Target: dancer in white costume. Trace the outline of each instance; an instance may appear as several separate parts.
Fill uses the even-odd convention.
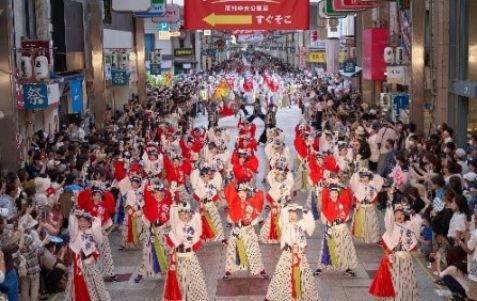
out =
[[[307,243],[305,233],[312,236],[315,226],[315,222],[312,213],[294,204],[288,204],[282,209],[279,221],[282,232],[281,241],[280,245],[282,252],[267,292],[266,300],[273,301],[290,300],[319,301],[318,290],[312,272],[305,254]],[[299,220],[298,215],[299,211],[303,211],[303,218]]]

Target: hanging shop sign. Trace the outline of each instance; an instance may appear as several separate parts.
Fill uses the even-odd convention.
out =
[[[364,30],[363,37],[363,43],[369,46],[363,48],[363,71],[362,69],[364,79],[378,81],[382,81],[386,80],[386,65],[383,54],[388,42],[389,30],[388,28],[369,28]]]
[[[168,31],[159,31],[158,34],[159,40],[170,40],[170,32]]]
[[[357,0],[333,0],[333,3],[332,1],[334,11],[339,12],[353,12],[360,11],[373,8],[376,4],[373,2]]]
[[[392,112],[391,116],[394,123],[400,120],[402,121],[402,119],[406,113],[409,109],[410,100],[409,98],[409,94],[405,93],[401,93],[403,94],[393,94],[392,97]]]
[[[356,61],[353,59],[347,59],[343,64],[343,68],[345,73],[352,73],[356,72]]]
[[[128,70],[112,70],[112,86],[127,86],[129,83],[129,75],[127,71]]]
[[[410,83],[408,81],[410,77],[407,71],[409,70],[407,66],[389,66],[386,68],[387,78],[387,83],[392,84],[406,85]]]
[[[157,29],[160,31],[169,31],[169,23],[165,22],[160,22],[159,24],[158,22]]]
[[[112,0],[112,8],[114,11],[133,12],[141,12],[148,11],[151,6],[151,0],[133,0],[135,1],[127,0]]]
[[[343,18],[347,16],[347,14],[342,12],[338,12],[334,10],[333,5],[333,0],[327,0],[319,2],[318,7],[318,12],[319,18],[327,19],[332,18]]]
[[[24,108],[33,110],[44,109],[48,107],[48,86],[45,84],[23,84],[23,88]]]
[[[179,49],[174,49],[174,56],[177,57],[186,57],[191,56],[193,55],[193,51],[192,48],[177,48]]]
[[[82,80],[77,79],[79,80],[73,80],[70,84],[71,104],[72,113],[82,113],[83,109],[83,97],[82,84]]]
[[[152,63],[154,64],[150,64],[150,74],[153,75],[160,75],[161,73],[161,64],[160,64]]]
[[[137,17],[159,17],[164,15],[166,11],[166,5],[165,0],[151,0],[151,4],[149,10],[145,11],[137,12],[134,15]]]
[[[59,103],[60,95],[59,83],[52,83],[47,85],[47,91],[48,101],[48,105],[51,105]]]
[[[51,60],[50,53],[51,44],[50,41],[46,40],[26,40],[21,42],[22,51],[22,55],[35,57],[39,55],[41,51],[47,59],[48,60],[48,64],[51,64]]]
[[[308,53],[307,62],[310,63],[326,63],[326,55],[325,51],[311,51]]]
[[[168,23],[177,22],[180,20],[180,9],[178,5],[170,4],[172,5],[166,5],[165,11],[162,15],[158,16],[150,16],[153,23],[168,22]]]
[[[309,27],[309,0],[294,0],[242,1],[232,1],[214,0],[208,1],[184,0],[184,18],[185,28],[189,30],[216,29],[229,30],[307,30]]]

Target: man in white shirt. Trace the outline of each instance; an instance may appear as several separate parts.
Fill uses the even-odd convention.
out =
[[[386,149],[386,141],[389,140],[397,141],[399,137],[398,136],[395,130],[391,124],[387,122],[385,122],[382,128],[378,131],[376,141],[379,147],[379,151],[380,153],[378,161],[377,172],[381,176],[384,171],[385,167],[385,163],[386,155],[391,151],[388,149]]]
[[[378,163],[380,155],[380,149],[377,141],[378,139],[378,131],[379,129],[377,125],[373,125],[372,127],[368,129],[369,135],[367,141],[369,145],[371,153],[371,155],[369,159],[369,169],[374,172],[377,172]]]

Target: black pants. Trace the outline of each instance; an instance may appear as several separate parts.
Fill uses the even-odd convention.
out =
[[[367,161],[369,162],[369,167],[370,171],[377,172],[378,162]]]
[[[258,118],[262,119],[263,122],[265,119],[265,114],[264,114],[260,112],[261,113],[255,113],[248,117],[247,119],[249,122],[253,122],[254,119],[258,117]]]
[[[267,130],[270,129],[275,128],[275,126],[266,126],[263,131],[259,139],[259,142],[265,144],[267,143],[268,139],[267,134]]]
[[[460,295],[463,297],[467,296],[466,295],[465,289],[462,287],[456,279],[449,275],[445,275],[441,280],[452,293]]]

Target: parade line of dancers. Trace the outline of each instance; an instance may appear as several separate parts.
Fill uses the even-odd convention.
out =
[[[117,196],[112,196],[101,177],[94,178],[89,189],[76,192],[76,207],[69,223],[71,240],[70,247],[74,254],[73,268],[66,294],[66,300],[111,300],[102,277],[115,278],[115,268],[108,236],[114,222],[122,224],[122,250],[142,247],[142,256],[135,282],[139,282],[146,278],[165,279],[163,300],[210,300],[202,268],[196,253],[205,243],[216,242],[226,245],[224,281],[233,278],[235,272],[244,270],[264,279],[270,278],[264,266],[260,244],[276,244],[281,253],[265,298],[271,301],[303,300],[312,301],[320,299],[315,277],[333,269],[354,278],[358,261],[354,244],[354,238],[369,244],[382,243],[384,255],[369,292],[375,298],[395,298],[392,300],[415,300],[417,292],[411,252],[416,246],[419,236],[421,222],[418,215],[409,215],[407,209],[399,204],[393,206],[390,202],[385,213],[385,229],[382,235],[376,203],[378,194],[383,188],[384,179],[370,171],[356,153],[355,144],[363,133],[350,132],[343,136],[330,131],[317,132],[304,120],[295,127],[293,143],[298,158],[292,163],[289,146],[285,145],[285,133],[273,123],[266,126],[265,161],[259,162],[257,154],[256,126],[251,119],[242,119],[237,123],[238,133],[234,149],[230,151],[226,148],[231,138],[229,132],[220,127],[194,128],[184,135],[179,135],[171,124],[162,121],[154,139],[144,145],[143,153],[138,147],[137,136],[131,135],[131,148],[117,154],[114,163],[114,180],[111,186],[118,191]],[[317,223],[321,223],[323,228],[318,266],[311,268],[306,255],[308,236],[312,235]],[[259,166],[267,170],[263,181],[267,191],[258,190],[256,183]],[[399,186],[402,173],[397,166],[393,172],[393,182],[390,193]],[[296,194],[308,194],[304,206],[295,202]],[[222,221],[219,209],[226,208],[226,220]]]

